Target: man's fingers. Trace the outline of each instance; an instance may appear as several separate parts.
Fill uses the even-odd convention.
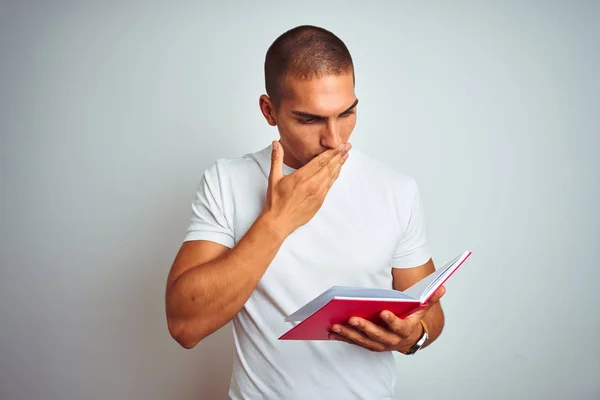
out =
[[[333,331],[332,334],[338,333],[340,336],[350,343],[352,343],[373,351],[383,351],[387,349],[386,345],[380,342],[374,340],[368,337],[361,332],[351,327],[343,325],[334,325],[332,328]],[[337,328],[340,332],[334,332]]]
[[[328,191],[332,186],[339,176],[342,166],[348,158],[348,153],[346,152],[338,158],[336,158],[335,162],[331,168],[329,168],[328,176],[324,179],[324,185]]]
[[[437,303],[442,298],[446,291],[445,287],[444,286],[440,286],[434,293],[428,302],[428,303],[433,304]]]
[[[346,152],[345,146],[349,146],[349,142],[348,144],[344,144],[335,149],[331,149],[324,152],[319,155],[312,160],[298,171],[300,173],[304,175],[308,179],[312,178],[321,171],[328,166],[328,165],[338,154]]]
[[[425,316],[435,304],[437,304],[445,293],[445,288],[446,287],[442,286],[437,289],[427,302],[426,305],[422,306],[416,311],[405,318],[404,321],[410,322],[419,321],[425,317]]]
[[[445,293],[445,288],[444,286],[440,286],[434,293],[427,302],[426,306],[422,309],[417,312],[417,313],[426,314],[431,308],[433,306],[439,302],[442,297]]]
[[[408,320],[404,320],[398,317],[391,312],[385,311],[380,314],[382,318],[392,331],[398,335],[402,338],[405,339],[409,337],[411,332],[411,325]]]
[[[335,181],[339,176],[342,167],[348,157],[348,152],[352,146],[348,143],[346,147],[329,160],[325,166],[312,178],[320,182],[322,189],[329,190],[332,186]]]
[[[276,183],[283,178],[283,159],[284,153],[283,149],[281,145],[278,141],[273,141],[272,144],[271,167],[269,178],[270,185]]]
[[[317,173],[325,166],[326,166],[330,159],[337,154],[341,150],[337,149],[330,149],[320,154],[294,173],[304,178],[302,179],[309,179],[313,177]]]
[[[370,338],[374,340],[382,343],[390,347],[399,346],[401,338],[398,335],[386,328],[378,325],[368,320],[356,317],[352,317],[349,321],[349,324],[353,326],[364,334]]]
[[[347,338],[337,333],[330,333],[328,337],[331,340],[336,340],[344,342],[351,344],[354,344],[354,342]]]

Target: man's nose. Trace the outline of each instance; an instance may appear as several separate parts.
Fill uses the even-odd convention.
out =
[[[328,148],[336,148],[343,143],[340,135],[339,128],[335,122],[329,122],[323,132],[321,138],[321,146]]]

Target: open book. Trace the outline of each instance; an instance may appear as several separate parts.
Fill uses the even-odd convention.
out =
[[[363,318],[382,326],[386,326],[385,322],[379,316],[382,311],[387,310],[402,318],[403,318],[426,306],[429,299],[433,294],[462,264],[471,255],[471,251],[465,251],[442,267],[407,289],[403,292],[391,289],[383,289],[341,286],[334,286],[327,290],[286,318],[286,321],[302,321],[281,336],[278,340],[328,340],[331,326],[335,324],[347,324],[349,319],[354,316]]]

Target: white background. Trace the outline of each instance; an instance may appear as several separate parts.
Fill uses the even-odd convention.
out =
[[[218,399],[227,396],[233,344],[229,324],[190,351],[180,348],[168,335],[164,314],[164,281],[188,223],[192,195],[204,169],[217,158],[234,157],[266,147],[278,134],[260,115],[257,98],[264,92],[262,64],[267,47],[283,31],[300,24],[317,24],[333,31],[345,41],[355,58],[359,119],[352,141],[355,147],[416,178],[422,190],[433,252],[438,265],[467,248],[474,255],[448,282],[444,303],[448,323],[440,340],[414,358],[398,357],[399,398],[485,399],[600,398],[600,313],[598,309],[599,184],[600,118],[600,8],[597,2],[370,2],[214,2],[0,1],[0,218],[0,399]]]

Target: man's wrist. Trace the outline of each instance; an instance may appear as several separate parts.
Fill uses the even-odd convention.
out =
[[[274,215],[270,212],[266,211],[263,211],[256,220],[256,224],[258,224],[264,232],[266,232],[270,235],[272,239],[278,242],[282,242],[286,239],[289,234],[283,228],[280,220]]]
[[[418,326],[413,332],[406,340],[406,345],[401,348],[400,352],[404,354],[407,354],[411,348],[416,345],[427,332],[424,325],[421,323],[419,323]],[[424,345],[426,342],[422,344]]]

